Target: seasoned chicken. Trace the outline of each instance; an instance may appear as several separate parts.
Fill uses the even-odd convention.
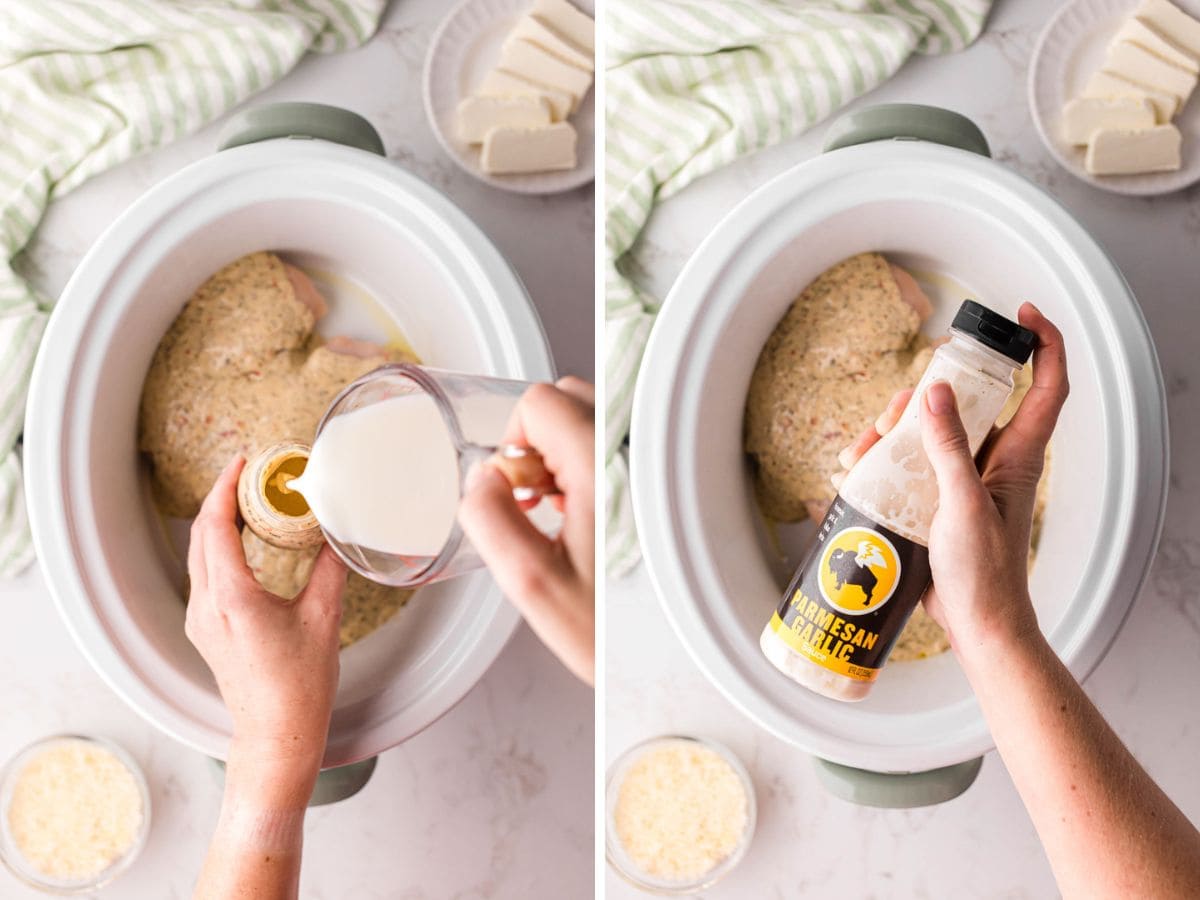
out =
[[[794,301],[765,344],[752,377],[745,416],[745,447],[754,464],[758,499],[765,514],[778,521],[795,521],[808,517],[820,519],[835,494],[829,478],[840,469],[836,454],[872,422],[893,392],[916,384],[932,353],[919,327],[933,308],[913,278],[876,253],[864,253],[842,261],[817,277]]]
[[[323,346],[313,327],[328,307],[307,276],[269,252],[258,252],[237,260],[210,277],[189,299],[159,345],[144,384],[139,423],[139,446],[151,464],[156,501],[166,515],[183,518],[194,516],[213,481],[236,452],[249,459],[269,444],[289,438],[310,442],[327,405],[345,385],[388,361],[416,361],[409,353],[336,337]]]
[[[219,473],[236,452],[249,459],[266,446],[287,438],[311,443],[327,405],[344,386],[386,362],[417,360],[411,353],[339,336],[324,343],[314,332],[315,323],[329,311],[327,303],[305,273],[269,252],[258,252],[238,259],[209,278],[189,299],[159,345],[144,384],[139,423],[139,446],[150,463],[155,500],[165,516],[192,518]],[[266,544],[245,528],[242,543],[254,577],[274,594],[291,599],[306,585],[317,552],[282,549]],[[343,647],[368,634],[393,615],[413,592],[378,585],[352,573],[347,580],[341,629]]]

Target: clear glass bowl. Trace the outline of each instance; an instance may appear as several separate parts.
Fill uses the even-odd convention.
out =
[[[659,895],[679,895],[692,894],[713,886],[738,865],[750,846],[756,826],[756,802],[754,785],[747,770],[738,757],[725,746],[709,739],[682,735],[663,735],[638,743],[626,751],[610,765],[606,777],[605,815],[607,861],[620,876],[640,890]],[[616,834],[615,811],[621,787],[630,768],[648,751],[680,742],[692,742],[715,752],[727,762],[738,776],[746,796],[747,808],[746,826],[739,842],[725,859],[693,881],[666,880],[644,872],[627,852]]]
[[[0,773],[0,859],[17,877],[30,886],[52,894],[67,895],[88,893],[110,883],[129,868],[145,846],[149,833],[151,817],[151,801],[147,782],[138,764],[123,748],[103,738],[70,734],[61,734],[45,738],[27,746],[15,755]],[[102,871],[89,878],[70,880],[58,879],[41,872],[27,861],[17,845],[11,832],[8,813],[17,779],[27,763],[40,753],[63,742],[85,742],[101,748],[113,754],[131,773],[140,793],[143,815],[139,830],[130,848]]]

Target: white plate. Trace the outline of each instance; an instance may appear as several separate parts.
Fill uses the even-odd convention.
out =
[[[595,164],[594,89],[589,91],[578,111],[568,119],[578,133],[578,165],[572,170],[529,174],[491,175],[481,169],[479,147],[466,144],[457,137],[456,110],[460,100],[470,95],[496,63],[505,38],[530,7],[530,0],[464,0],[450,14],[434,35],[426,61],[424,76],[425,105],[432,129],[449,156],[463,169],[480,180],[499,188],[517,193],[546,194],[571,190],[594,180]],[[594,0],[572,0],[581,10],[594,17]]]
[[[1084,168],[1085,148],[1070,145],[1063,139],[1061,119],[1063,104],[1080,94],[1087,80],[1101,68],[1107,45],[1124,20],[1132,16],[1138,5],[1137,0],[1074,0],[1063,7],[1048,23],[1036,45],[1029,71],[1028,93],[1031,113],[1043,142],[1061,165],[1078,178],[1104,190],[1125,195],[1145,196],[1169,193],[1182,189],[1200,180],[1200,101],[1194,97],[1177,115],[1173,122],[1183,134],[1182,165],[1179,171],[1125,176],[1093,176]],[[1189,15],[1200,18],[1200,0],[1172,0]]]

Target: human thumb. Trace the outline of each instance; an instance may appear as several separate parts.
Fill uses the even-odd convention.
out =
[[[920,419],[923,446],[936,476],[940,494],[961,495],[965,492],[974,492],[982,489],[982,483],[974,462],[966,432],[958,413],[955,394],[946,381],[936,381],[928,386],[921,399]]]

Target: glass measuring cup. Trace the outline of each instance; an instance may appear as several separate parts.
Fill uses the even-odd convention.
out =
[[[430,427],[444,427],[455,458],[457,473],[455,508],[463,493],[467,476],[473,466],[491,458],[514,486],[514,499],[530,502],[559,492],[536,450],[504,443],[504,432],[515,405],[530,385],[526,382],[450,372],[405,363],[384,365],[351,383],[334,399],[318,426],[313,455],[319,452],[323,434],[340,418],[395,398],[423,395],[432,401],[439,415]],[[391,586],[412,587],[446,579],[484,566],[482,561],[458,525],[455,514],[444,541],[436,552],[398,553],[373,547],[335,531],[327,521],[320,524],[326,540],[348,566],[368,579]],[[526,514],[542,532],[552,537],[561,527],[561,514],[549,503],[539,503]],[[307,471],[296,484],[303,495]],[[405,473],[389,471],[383,477],[403,478]],[[380,451],[386,457],[389,448],[383,446]],[[374,511],[387,516],[387,509]]]

